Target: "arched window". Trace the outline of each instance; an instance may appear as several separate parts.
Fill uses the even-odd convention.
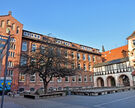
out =
[[[8,19],[7,21],[7,25],[10,25],[10,21]]]
[[[15,24],[12,24],[12,30],[15,30]]]
[[[18,26],[16,32],[18,35],[19,31],[19,27]]]
[[[1,23],[1,27],[4,28],[5,24],[4,20],[2,20]]]

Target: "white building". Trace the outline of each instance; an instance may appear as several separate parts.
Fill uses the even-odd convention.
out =
[[[98,64],[94,65],[94,86],[97,87],[109,87],[118,86],[116,87],[125,86],[133,86],[133,79],[131,73],[132,75],[133,70],[130,65],[129,60],[129,58],[128,57],[124,57],[126,58],[116,59],[111,61],[105,62]]]

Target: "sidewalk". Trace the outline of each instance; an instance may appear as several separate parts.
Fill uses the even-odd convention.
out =
[[[6,102],[5,101],[4,106],[3,108],[25,108],[25,107],[18,105],[13,102]]]

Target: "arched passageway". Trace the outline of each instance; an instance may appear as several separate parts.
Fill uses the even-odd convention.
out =
[[[103,78],[99,77],[98,79],[97,77],[97,87],[104,87],[104,82]]]
[[[126,75],[123,75],[119,76],[119,85],[122,86],[130,86],[130,82],[128,76]]]
[[[115,87],[116,85],[115,78],[111,76],[110,76],[108,77],[107,78],[107,87]]]

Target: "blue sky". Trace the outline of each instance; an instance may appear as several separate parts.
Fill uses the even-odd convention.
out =
[[[24,25],[24,29],[39,33],[46,34],[52,33],[52,35],[51,36],[59,38],[77,43],[101,49],[101,46],[104,45],[106,50],[110,50],[110,49],[125,45],[127,42],[126,38],[135,30],[135,0],[1,0],[0,5],[1,3],[0,10],[0,15],[4,15],[9,13],[8,12],[10,9],[12,11],[12,15],[17,19]]]

